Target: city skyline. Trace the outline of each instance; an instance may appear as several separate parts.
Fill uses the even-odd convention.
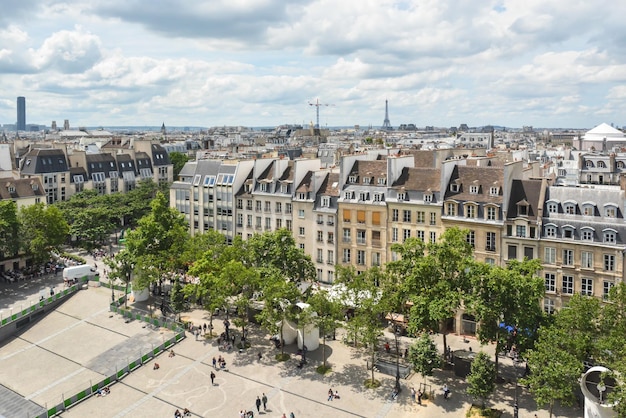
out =
[[[219,126],[223,125],[272,126],[286,123],[307,125],[316,121],[315,102],[332,105],[320,107],[320,126],[382,126],[387,99],[391,126],[410,123],[435,126],[484,125],[591,128],[603,122],[626,126],[622,111],[626,102],[626,29],[619,20],[626,10],[626,4],[605,1],[573,3],[564,1],[492,1],[477,3],[469,1],[376,1],[332,3],[326,0],[301,1],[285,4],[277,0],[216,1],[209,3],[162,1],[153,9],[138,1],[32,0],[5,4],[0,21],[0,124],[16,124],[16,97],[25,96],[29,106],[25,124],[42,124],[69,119],[72,126]]]

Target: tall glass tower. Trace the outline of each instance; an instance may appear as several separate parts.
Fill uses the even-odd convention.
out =
[[[26,112],[25,97],[17,97],[17,122],[16,129],[19,131],[25,131],[26,129]]]

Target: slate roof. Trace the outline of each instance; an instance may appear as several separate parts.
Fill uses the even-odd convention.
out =
[[[440,191],[441,173],[440,169],[432,168],[412,168],[404,167],[399,178],[390,186],[395,189],[402,189],[416,191],[424,191],[429,190],[433,192],[437,192]]]
[[[0,180],[0,199],[5,200],[3,199],[11,200],[15,199],[40,196],[44,196],[44,191],[40,180],[37,176],[32,178],[15,179],[9,178]]]
[[[541,190],[542,180],[537,179],[535,180],[513,180],[511,190],[507,215],[508,218],[514,218],[518,216],[519,202],[527,202],[527,215],[520,215],[532,220],[537,219],[540,194]]]
[[[504,178],[504,170],[500,167],[489,167],[461,166],[457,165],[453,170],[450,181],[450,183],[457,183],[459,187],[458,192],[453,192],[449,186],[446,188],[445,199],[451,199],[459,201],[469,201],[498,204],[502,204],[503,200],[502,194],[502,190]],[[495,196],[491,196],[489,192],[491,187],[499,187],[499,194]],[[470,193],[470,186],[479,186],[477,195]]]
[[[62,149],[36,149],[31,150],[23,157],[20,169],[22,174],[30,175],[63,172],[68,172],[68,161]]]

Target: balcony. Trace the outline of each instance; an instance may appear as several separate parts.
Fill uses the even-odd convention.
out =
[[[357,244],[360,244],[365,245],[367,242],[365,238],[357,238]]]
[[[334,239],[329,239],[328,238],[327,243],[332,244],[334,243]]]
[[[323,258],[317,258],[316,261],[318,263],[323,263]]]
[[[256,225],[255,228],[257,230],[261,230],[262,229],[261,225]]]
[[[243,225],[242,223],[237,223],[236,226],[240,228],[244,226]]]
[[[323,225],[324,224],[323,220],[317,220],[317,224],[319,225]]]
[[[253,207],[251,205],[247,205],[249,206],[246,206],[246,210],[250,210],[249,211],[253,210]]]
[[[351,243],[352,241],[350,237],[343,237],[342,240],[343,243]]]
[[[487,251],[494,252],[496,251],[496,247],[494,246],[486,246],[485,249]]]
[[[329,259],[326,263],[329,265],[333,265],[334,263],[334,261]]]
[[[372,247],[375,247],[380,248],[382,246],[381,241],[382,240],[374,239],[370,242],[372,243]]]
[[[334,221],[328,221],[327,224],[329,226],[334,226]]]

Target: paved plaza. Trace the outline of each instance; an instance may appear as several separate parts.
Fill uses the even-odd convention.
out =
[[[322,348],[307,353],[308,364],[301,369],[296,367],[300,357],[295,355],[295,346],[286,347],[293,357],[285,362],[277,362],[274,357],[278,352],[264,332],[252,326],[250,333],[252,348],[241,353],[219,351],[215,340],[197,339],[189,333],[186,339],[174,346],[175,357],[162,354],[111,386],[111,393],[104,397],[90,397],[59,415],[65,417],[173,417],[175,410],[188,408],[194,417],[238,417],[241,409],[254,410],[255,416],[280,417],[291,412],[297,417],[341,418],[346,417],[463,417],[472,400],[465,394],[466,382],[449,371],[437,371],[435,375],[426,379],[414,374],[401,381],[403,390],[396,400],[390,400],[395,378],[376,372],[376,378],[382,381],[382,387],[372,390],[363,389],[363,381],[372,374],[366,368],[368,357],[364,351],[344,345],[339,332],[336,340],[327,341],[326,354],[333,371],[323,377],[314,370],[321,363]],[[119,367],[172,335],[170,331],[148,326],[138,321],[126,322],[121,316],[109,313],[110,289],[91,287],[79,292],[28,329],[0,346],[0,384],[36,405],[43,406],[55,404],[115,371]],[[3,310],[10,309],[9,298],[21,298],[15,303],[27,303],[60,278],[51,277],[20,292],[3,293],[0,304]],[[510,382],[498,385],[491,405],[504,410],[504,416],[511,417],[516,385]],[[547,410],[538,410],[526,391],[519,387],[520,417],[548,417]],[[418,388],[420,383],[429,384],[436,396],[421,407],[411,401],[409,387]],[[448,335],[450,348],[480,350],[478,342]],[[202,310],[183,314],[198,326],[209,322]],[[255,399],[265,393],[268,399],[268,410],[256,414]],[[582,416],[582,409],[555,409],[556,417]],[[223,354],[228,366],[223,370],[214,370],[211,359]],[[504,375],[513,375],[512,362],[506,358],[500,358]],[[453,393],[448,401],[442,398],[440,388],[446,383]],[[327,401],[328,388],[339,391],[340,399]],[[214,320],[215,332],[223,331],[222,317]],[[442,348],[441,335],[434,335],[434,341]],[[401,337],[402,348],[410,344],[410,339]],[[211,385],[210,376],[212,370],[216,375],[215,384]],[[484,349],[493,355],[493,348],[489,346]],[[155,360],[161,367],[153,371]]]

